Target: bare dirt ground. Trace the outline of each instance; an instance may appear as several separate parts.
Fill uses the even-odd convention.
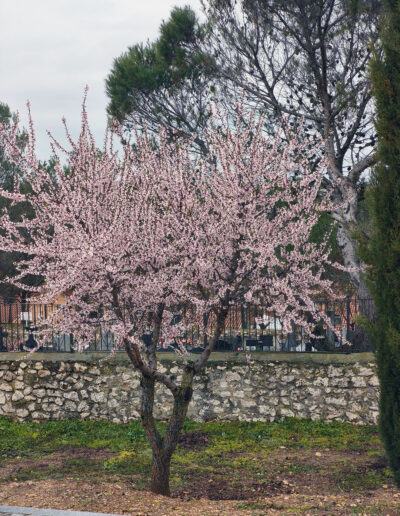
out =
[[[143,483],[143,475],[135,472],[135,462],[131,474],[122,475],[107,471],[103,466],[107,460],[118,455],[108,450],[66,447],[53,453],[37,458],[12,457],[0,464],[0,505],[31,506],[45,508],[106,512],[137,515],[278,515],[300,514],[305,515],[400,515],[400,493],[386,476],[387,463],[381,454],[370,456],[361,451],[316,449],[305,450],[281,449],[246,453],[229,453],[229,462],[224,462],[226,454],[222,454],[220,464],[217,457],[211,458],[209,464],[195,465],[191,468],[174,466],[176,475],[171,480],[173,491],[171,499],[154,495],[148,491]],[[196,436],[197,449],[207,444],[207,437]],[[193,445],[190,439],[181,443],[181,449],[193,450]]]
[[[18,482],[12,482],[1,486],[0,504],[71,510],[110,512],[120,514],[143,515],[229,515],[234,516],[243,514],[272,515],[296,514],[311,515],[338,515],[363,514],[367,515],[380,514],[395,516],[400,514],[400,495],[392,488],[383,488],[357,496],[350,494],[323,495],[292,493],[265,497],[260,495],[250,501],[224,500],[211,500],[207,498],[184,500],[177,498],[167,498],[155,495],[147,491],[136,491],[127,483],[89,482],[66,479],[64,480],[53,480]]]

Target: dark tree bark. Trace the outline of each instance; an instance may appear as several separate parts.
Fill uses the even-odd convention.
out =
[[[169,463],[162,454],[162,439],[156,428],[153,413],[155,386],[155,379],[147,376],[142,376],[141,383],[142,392],[141,409],[141,420],[144,431],[152,451],[151,482],[151,490],[155,493],[170,496],[169,485]]]
[[[141,387],[142,391],[140,412],[143,429],[152,451],[151,480],[150,488],[153,493],[170,496],[169,480],[170,476],[170,461],[178,443],[180,433],[184,424],[192,397],[194,376],[203,368],[223,330],[228,311],[228,299],[226,299],[224,305],[218,310],[215,330],[213,335],[204,351],[196,362],[188,364],[183,368],[180,384],[176,384],[173,378],[161,373],[157,369],[156,347],[159,341],[162,316],[164,307],[160,305],[157,313],[152,316],[154,330],[152,340],[146,351],[147,355],[147,364],[143,362],[136,344],[125,339],[125,348],[135,368],[141,372]],[[172,393],[174,400],[171,414],[164,435],[159,434],[153,414],[156,382],[163,384]],[[117,303],[117,294],[114,302]]]
[[[165,435],[162,437],[159,433],[156,427],[153,415],[153,409],[155,389],[155,380],[148,377],[143,377],[141,382],[142,390],[142,395],[141,418],[144,430],[152,451],[151,480],[151,491],[156,494],[160,494],[166,496],[170,496],[169,477],[170,479],[170,463],[171,457],[178,443],[178,437],[184,423],[192,392],[191,382],[194,376],[189,371],[185,370],[181,388],[174,394],[174,406]]]
[[[159,494],[165,496],[171,496],[169,483],[170,479],[170,461],[171,457],[166,455],[161,449],[155,449],[152,453],[151,478],[150,490],[155,494]]]

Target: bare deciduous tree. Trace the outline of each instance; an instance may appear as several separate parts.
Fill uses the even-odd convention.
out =
[[[338,223],[338,240],[345,264],[355,268],[359,263],[352,234],[357,220],[357,186],[361,176],[374,162],[375,135],[372,122],[373,112],[368,66],[373,46],[378,47],[377,34],[380,2],[371,0],[204,0],[203,5],[209,21],[210,32],[207,51],[213,52],[222,79],[234,92],[241,91],[250,103],[278,118],[285,113],[295,125],[299,119],[304,119],[309,132],[325,139],[325,151],[328,162],[328,173],[325,180],[332,188],[337,209],[333,215]],[[359,296],[364,297],[369,295],[362,275],[358,269],[351,272],[351,280]]]

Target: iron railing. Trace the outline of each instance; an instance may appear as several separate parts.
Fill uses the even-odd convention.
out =
[[[308,338],[300,327],[294,326],[292,332],[287,335],[283,333],[280,320],[276,314],[258,306],[232,306],[229,313],[221,336],[214,351],[264,351],[287,352],[354,352],[371,350],[363,332],[356,325],[356,315],[370,313],[373,302],[370,298],[362,299],[354,297],[348,297],[342,300],[318,299],[315,304],[329,317],[336,332],[321,320],[315,324],[314,333],[320,338]],[[0,351],[19,351],[36,346],[35,335],[38,326],[52,312],[63,307],[59,305],[14,302],[4,303],[0,304]],[[53,333],[41,349],[50,352],[74,352],[78,346],[73,334],[59,334]],[[92,342],[86,347],[85,351],[108,351],[114,347],[114,335],[110,332],[103,332],[99,327]],[[193,328],[186,333],[186,348],[199,353],[206,342],[204,328]],[[214,322],[211,316],[205,323],[209,332],[213,327]],[[348,342],[354,344],[349,347]],[[146,336],[142,337],[146,342]]]

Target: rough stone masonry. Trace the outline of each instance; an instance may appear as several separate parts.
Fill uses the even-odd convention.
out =
[[[224,420],[270,421],[287,416],[292,416],[330,421],[335,420],[366,424],[376,423],[378,415],[378,385],[375,362],[371,354],[355,355],[339,358],[333,355],[307,358],[261,354],[259,358],[249,363],[242,359],[213,359],[195,381],[193,399],[190,406],[188,417],[198,421]],[[4,353],[0,358],[0,414],[12,417],[19,420],[106,419],[116,422],[124,422],[139,418],[140,387],[139,377],[123,354],[115,359],[99,361],[99,356],[90,356],[37,354],[20,359],[15,353]],[[156,395],[156,417],[162,420],[168,418],[172,396],[164,387],[158,387]],[[160,362],[160,370],[179,377],[180,367],[175,358],[166,358]]]

